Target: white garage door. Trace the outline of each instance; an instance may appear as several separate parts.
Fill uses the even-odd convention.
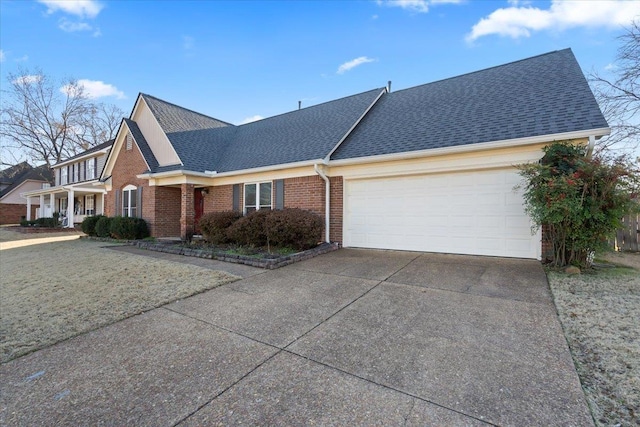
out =
[[[513,187],[522,180],[514,169],[441,174],[393,178],[350,180],[345,181],[345,209],[344,246],[355,247],[406,250],[526,258],[538,258],[540,249],[540,235],[531,235],[531,223],[524,211],[521,192],[514,192]]]

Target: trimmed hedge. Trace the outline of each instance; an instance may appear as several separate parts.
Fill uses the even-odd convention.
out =
[[[273,211],[265,209],[254,211],[234,222],[228,229],[227,233],[230,240],[240,245],[259,246],[267,246],[268,243],[265,226],[265,221],[268,215]]]
[[[235,221],[227,230],[227,235],[230,240],[240,245],[257,246],[268,246],[291,247],[298,250],[305,250],[316,246],[321,239],[323,224],[321,217],[311,212],[299,209],[269,210],[263,209],[251,213]]]
[[[230,239],[227,232],[230,226],[242,217],[241,213],[233,211],[225,211],[223,212],[215,212],[204,214],[199,221],[199,226],[205,240],[211,243],[216,244],[228,243]]]
[[[273,211],[266,217],[265,224],[266,235],[270,244],[282,247],[292,247],[298,250],[306,250],[315,247],[321,239],[323,224],[321,217],[311,212],[296,208],[292,209],[277,210]]]
[[[127,240],[143,239],[149,236],[149,232],[147,224],[145,220],[141,218],[116,216],[116,217],[111,218],[110,227],[110,233],[113,238]]]
[[[97,220],[95,227],[95,233],[97,237],[107,238],[111,236],[110,233],[111,218],[106,216],[102,216]]]
[[[94,215],[96,216],[91,216],[85,217],[81,225],[81,228],[84,233],[90,236],[96,236],[96,230],[95,230],[97,222],[100,221],[98,220],[104,216],[102,215]]]

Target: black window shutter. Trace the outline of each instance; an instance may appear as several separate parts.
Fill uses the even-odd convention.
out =
[[[87,162],[86,159],[83,163],[83,181],[86,181],[87,177],[87,172],[86,174],[87,168]]]
[[[137,190],[137,217],[142,218],[142,194],[143,188],[141,185]]]
[[[280,210],[284,209],[284,181],[285,180],[281,179],[275,181],[275,209]]]
[[[241,210],[240,207],[240,184],[236,184],[234,185],[233,186],[233,211],[239,212]]]
[[[96,157],[91,160],[93,163],[94,175],[94,179],[97,178],[99,178],[97,168],[97,157]]]
[[[121,210],[120,201],[120,190],[115,190],[115,205],[114,216],[118,216],[122,214]]]
[[[71,170],[70,165],[67,165],[67,184],[72,182]]]

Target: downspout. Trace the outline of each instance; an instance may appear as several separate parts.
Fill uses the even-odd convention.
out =
[[[595,137],[594,135],[590,135],[586,154],[585,155],[586,158],[591,158],[594,149],[595,143]]]
[[[325,182],[325,196],[326,194],[325,201],[325,242],[330,243],[330,182],[328,178],[320,168],[317,162],[314,166],[315,171]]]

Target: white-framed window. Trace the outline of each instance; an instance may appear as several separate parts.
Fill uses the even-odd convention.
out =
[[[73,181],[71,182],[78,182],[79,180],[79,164],[73,164],[72,166],[73,176]]]
[[[131,217],[137,217],[137,187],[132,185],[128,185],[123,189],[122,194],[122,216]]]
[[[64,185],[68,183],[68,168],[65,166],[60,169],[60,185]]]
[[[272,182],[265,182],[246,184],[244,186],[244,213],[246,214],[259,209],[272,209]]]
[[[90,195],[86,195],[85,198],[85,215],[94,215],[95,213],[95,202],[94,195],[92,194]]]
[[[88,180],[92,180],[96,178],[96,160],[95,158],[93,159],[89,159],[86,163],[86,179]]]

